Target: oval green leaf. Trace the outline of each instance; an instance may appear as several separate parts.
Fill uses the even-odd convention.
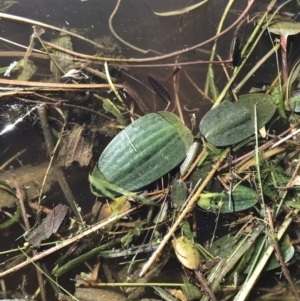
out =
[[[251,136],[255,132],[254,119],[254,106],[257,105],[257,120],[258,128],[260,128],[267,122],[268,122],[273,115],[276,109],[273,100],[271,96],[257,93],[249,94],[240,96],[239,101],[234,103],[228,102],[224,102],[209,111],[203,118],[200,123],[200,131],[210,143],[216,146],[225,146],[235,144]]]
[[[224,146],[234,144],[243,140],[250,136],[254,131],[254,125],[251,119],[251,111],[247,109],[237,107],[234,103],[228,102],[224,102],[212,109],[204,116],[200,123],[200,131],[210,143],[216,146]]]
[[[272,96],[264,94],[258,93],[250,93],[252,94],[248,94],[242,95],[240,96],[238,102],[234,103],[238,106],[241,107],[246,108],[252,111],[252,118],[254,121],[254,106],[256,105],[257,118],[258,130],[262,127],[271,119],[274,114],[276,109],[276,105],[275,104]]]
[[[224,193],[213,193],[201,194],[199,201],[197,202],[198,206],[207,211],[215,212],[216,211],[220,211],[221,213],[225,213],[238,212],[253,207],[258,201],[258,196],[255,191],[245,186],[239,185],[233,190],[231,197],[231,203],[230,201],[228,193],[222,192]]]
[[[100,156],[98,163],[98,170],[107,181],[124,189],[130,191],[135,191],[151,183],[167,173],[179,164],[184,158],[193,141],[193,136],[190,130],[182,124],[179,118],[171,112],[159,112],[149,114],[137,120],[122,131],[114,138]],[[97,176],[97,173],[93,172]]]

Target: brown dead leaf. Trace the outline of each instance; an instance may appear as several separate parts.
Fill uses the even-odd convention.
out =
[[[47,239],[54,233],[56,233],[65,217],[68,211],[69,207],[66,206],[61,204],[58,204],[46,218],[45,218],[39,226],[28,233],[24,236],[26,240],[30,242],[33,246],[38,246],[40,245],[42,241]]]
[[[51,49],[52,51],[53,56],[56,61],[57,64],[65,71],[66,71],[71,67],[73,63],[72,62],[73,57],[67,54],[62,52],[55,49]],[[51,42],[51,43],[68,50],[73,50],[71,38],[70,36],[64,33],[61,33],[59,37]],[[51,60],[50,65],[50,70],[53,74],[54,76],[54,80],[58,82],[60,79],[62,75],[60,71]]]
[[[68,132],[65,136],[57,158],[58,162],[57,163],[59,166],[68,167],[76,160],[80,166],[87,166],[89,163],[92,156],[92,144],[87,142],[85,138],[81,136],[84,128],[84,126],[75,125],[72,130]]]
[[[173,296],[182,301],[188,301],[186,297],[182,291],[183,290],[171,289],[166,290]]]

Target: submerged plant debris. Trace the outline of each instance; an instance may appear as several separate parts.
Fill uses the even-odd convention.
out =
[[[64,22],[43,22],[13,14],[22,5],[14,1],[0,1],[0,17],[3,25],[13,22],[24,28],[28,39],[17,44],[10,31],[1,45],[0,112],[0,234],[1,245],[0,256],[1,299],[62,300],[172,300],[189,301],[300,300],[299,277],[299,210],[300,93],[299,18],[294,12],[300,9],[299,1],[278,2],[274,0],[240,2],[232,0],[225,3],[204,0],[180,6],[181,1],[157,5],[143,1],[125,5],[125,1],[117,0],[114,8],[92,1],[80,1],[67,9],[59,2],[55,8],[65,12]],[[68,13],[76,10],[87,25],[80,28]],[[44,7],[41,15],[51,16],[47,11],[51,7]],[[206,27],[192,39],[192,33]],[[86,11],[91,18],[82,18]],[[28,25],[33,27],[31,34]]]

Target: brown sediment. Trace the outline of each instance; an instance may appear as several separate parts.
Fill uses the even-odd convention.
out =
[[[27,165],[17,168],[13,171],[16,175],[20,188],[22,189],[28,200],[31,200],[38,196],[40,187],[42,183],[49,163],[46,162],[36,166]],[[11,207],[16,204],[17,198],[7,192],[8,191],[0,188],[0,208],[7,207]],[[5,182],[13,188],[13,180],[12,173],[9,169],[5,171],[0,173],[0,181]],[[46,183],[42,192],[46,192],[50,190],[51,186],[55,180],[54,174],[50,170]]]

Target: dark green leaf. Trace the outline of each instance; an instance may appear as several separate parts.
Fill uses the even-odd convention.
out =
[[[107,181],[124,189],[130,191],[135,191],[149,184],[167,173],[179,164],[184,158],[193,141],[193,136],[190,130],[182,124],[179,118],[171,112],[159,112],[149,114],[137,120],[132,124],[127,127],[114,138],[101,155],[98,162],[98,166],[99,170]]]
[[[224,102],[211,110],[204,116],[200,123],[200,131],[210,143],[216,146],[225,146],[237,143],[247,138],[253,134],[255,130],[254,121],[254,106],[257,105],[257,118],[258,128],[261,128],[264,124],[270,120],[274,113],[276,108],[274,104],[271,96],[257,93],[249,94],[240,96],[239,101],[234,103],[228,102]]]
[[[252,111],[252,118],[254,121],[254,106],[256,105],[257,116],[258,130],[262,127],[271,119],[275,112],[276,108],[272,96],[264,94],[258,93],[251,93],[253,94],[248,94],[242,95],[240,96],[238,101],[234,104],[241,107],[246,108]]]
[[[251,111],[247,109],[238,107],[234,103],[228,102],[224,102],[219,105],[208,112],[203,118],[200,123],[200,131],[210,143],[216,146],[224,146],[234,144],[243,140],[250,136],[254,131],[254,125],[251,118]]]

